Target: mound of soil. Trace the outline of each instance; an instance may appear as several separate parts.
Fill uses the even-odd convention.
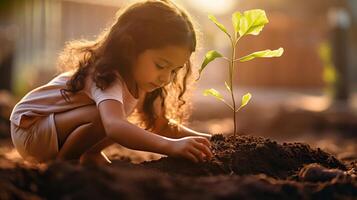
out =
[[[196,164],[189,161],[166,157],[159,160],[143,163],[144,166],[172,174],[177,174],[195,176],[202,176],[224,174],[229,174],[246,175],[263,173],[274,178],[286,178],[294,174],[306,164],[313,163],[318,163],[327,168],[334,168],[346,170],[346,166],[340,161],[333,156],[319,149],[312,149],[309,145],[301,143],[287,143],[279,144],[276,142],[262,137],[244,136],[231,136],[225,137],[222,135],[215,135],[211,138],[212,150],[214,157],[210,162]]]
[[[214,158],[209,162],[197,164],[185,160],[174,158],[163,158],[159,160],[140,164],[134,164],[125,161],[115,160],[110,166],[85,166],[79,165],[75,162],[54,162],[42,169],[32,169],[21,166],[5,169],[0,169],[0,199],[199,199],[310,199],[340,199],[345,198],[352,199],[357,197],[357,162],[345,164],[335,158],[331,155],[318,149],[311,149],[308,145],[297,143],[280,144],[264,138],[247,136],[227,137],[216,135],[212,139]]]

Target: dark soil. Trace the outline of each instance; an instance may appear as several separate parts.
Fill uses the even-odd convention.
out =
[[[115,160],[111,166],[82,166],[74,162],[53,162],[43,169],[32,169],[18,165],[14,167],[0,170],[0,199],[357,199],[357,162],[344,163],[333,156],[319,149],[312,149],[307,144],[293,143],[279,144],[271,140],[253,136],[225,137],[217,135],[212,138],[212,148],[215,156],[211,161],[197,164],[186,160],[174,158],[163,158],[157,161],[145,162],[141,164],[134,164],[125,161]]]
[[[216,135],[211,138],[212,146],[212,151],[215,156],[210,162],[199,164],[173,158],[164,158],[157,161],[148,162],[143,164],[145,166],[158,169],[164,172],[168,172],[172,174],[178,174],[194,176],[202,176],[224,174],[228,174],[247,175],[263,173],[271,177],[283,179],[293,175],[306,164],[313,163],[318,163],[325,167],[346,170],[346,166],[333,156],[319,149],[311,149],[308,144],[296,143],[285,143],[281,145],[274,141],[260,137],[244,136],[233,137],[235,136],[225,137],[222,135]]]

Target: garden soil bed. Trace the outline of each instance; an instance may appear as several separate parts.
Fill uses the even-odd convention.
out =
[[[19,164],[10,163],[11,161],[0,157],[0,199],[199,199],[337,199],[357,199],[357,161],[345,162],[338,160],[334,156],[319,149],[312,149],[309,145],[300,143],[286,143],[280,144],[267,138],[248,136],[232,136],[214,135],[211,140],[214,156],[212,160],[202,163],[193,163],[187,160],[165,157],[158,160],[136,164],[122,160],[114,160],[110,166],[79,165],[76,161],[60,162],[53,162],[45,166],[34,168]]]

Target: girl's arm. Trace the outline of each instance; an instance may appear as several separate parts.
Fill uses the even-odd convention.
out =
[[[160,116],[156,121],[153,131],[153,132],[166,137],[174,138],[178,138],[190,136],[201,136],[206,138],[208,139],[212,138],[210,134],[198,132],[176,122],[177,121],[171,120],[167,120],[164,116]]]
[[[158,98],[153,101],[155,113],[159,116],[158,117],[155,121],[154,128],[153,126],[152,132],[169,138],[180,138],[190,136],[198,136],[207,138],[209,140],[211,136],[210,134],[202,133],[193,130],[183,125],[179,124],[173,120],[170,120],[166,119],[164,112],[161,107],[162,99]],[[143,105],[143,101],[141,101],[138,105],[139,110],[141,110]]]
[[[208,140],[212,137],[211,136],[210,134],[203,133],[195,131],[185,126],[180,124],[173,120],[170,120],[166,119],[165,115],[161,107],[161,100],[162,99],[158,98],[154,101],[154,105],[155,113],[157,113],[158,117],[155,121],[153,132],[160,135],[171,138],[180,138],[190,136],[199,136],[207,138]]]
[[[161,136],[162,135],[153,134],[132,124],[125,119],[123,105],[119,101],[113,100],[104,100],[99,105],[99,110],[106,135],[116,142],[128,148],[136,150],[148,151],[166,155],[184,157],[196,162],[205,160],[203,159],[212,157],[212,154],[209,148],[211,143],[206,138],[200,137],[189,137],[178,139],[173,139]]]

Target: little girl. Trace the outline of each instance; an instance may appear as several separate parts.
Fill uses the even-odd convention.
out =
[[[118,143],[128,148],[190,159],[195,162],[203,161],[212,157],[210,149],[209,134],[196,132],[175,122],[182,122],[187,114],[187,106],[184,97],[192,76],[190,57],[196,48],[196,33],[190,18],[186,11],[167,0],[150,0],[132,4],[121,10],[114,24],[94,41],[77,41],[69,43],[59,58],[59,67],[67,70],[48,83],[29,92],[14,108],[11,115],[11,136],[14,145],[22,157],[31,162],[45,162],[56,159],[64,160],[79,159],[80,163],[92,162],[99,163],[110,163],[110,160],[101,152],[104,148],[114,143]]]

